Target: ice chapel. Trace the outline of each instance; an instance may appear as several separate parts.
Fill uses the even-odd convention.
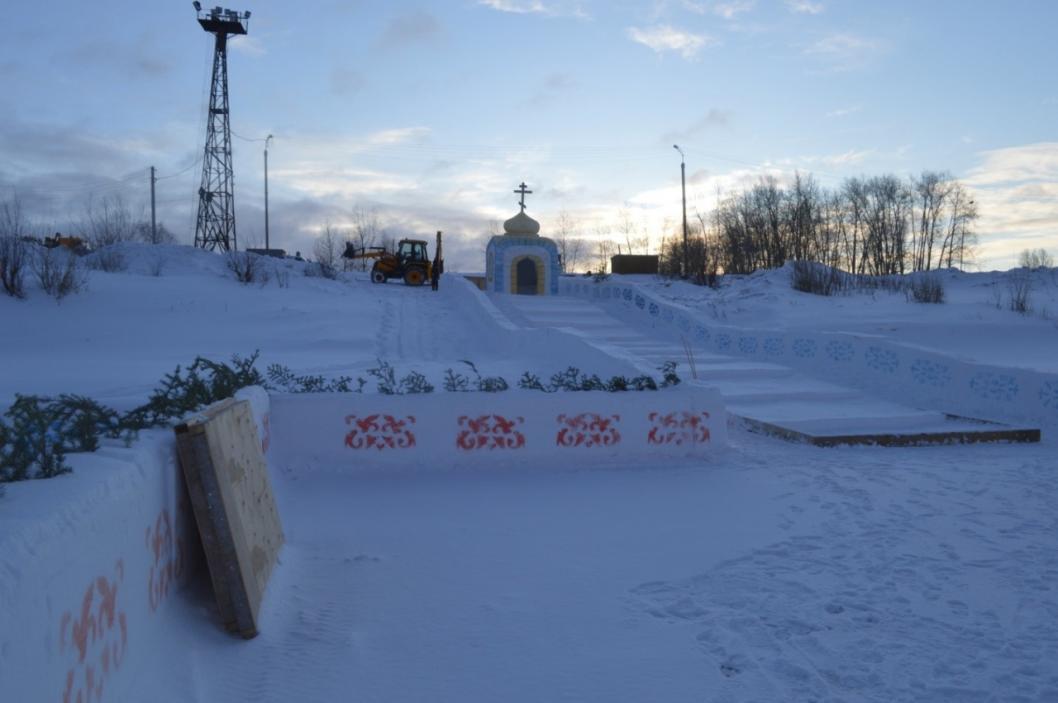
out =
[[[553,241],[539,235],[540,224],[526,213],[525,195],[532,193],[523,182],[515,193],[521,195],[520,212],[503,223],[504,234],[493,236],[488,243],[486,253],[486,290],[492,292],[526,295],[557,295],[560,269],[558,249]]]

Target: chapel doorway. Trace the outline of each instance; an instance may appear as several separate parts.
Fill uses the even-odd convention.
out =
[[[536,262],[532,259],[527,257],[519,260],[516,265],[515,270],[516,281],[515,290],[518,295],[536,295],[538,292],[538,275]]]

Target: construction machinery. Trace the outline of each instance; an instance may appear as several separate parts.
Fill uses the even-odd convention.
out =
[[[406,285],[419,286],[430,280],[434,272],[434,267],[441,267],[441,244],[442,234],[439,230],[437,234],[436,255],[432,261],[427,252],[427,241],[421,240],[403,239],[399,241],[395,252],[390,252],[384,247],[368,247],[358,248],[351,242],[346,242],[346,248],[342,255],[345,259],[375,259],[371,272],[371,280],[375,283],[384,283],[393,278],[401,278]]]

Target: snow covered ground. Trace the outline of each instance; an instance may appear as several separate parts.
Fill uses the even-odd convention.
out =
[[[698,465],[543,466],[530,470],[377,473],[357,476],[273,466],[273,478],[288,539],[264,605],[260,637],[250,642],[235,640],[217,628],[205,578],[168,615],[152,666],[139,673],[138,701],[228,701],[1058,701],[1058,447],[1049,436],[1039,445],[819,449],[735,431],[729,451]],[[221,257],[181,248],[130,247],[128,272],[91,274],[88,291],[57,304],[33,289],[27,302],[0,298],[0,315],[9,334],[0,348],[0,405],[16,393],[79,392],[122,405],[140,402],[162,374],[200,354],[216,358],[261,349],[262,363],[284,363],[301,373],[361,375],[380,358],[438,381],[464,358],[513,382],[525,370],[548,374],[572,363],[592,373],[630,372],[630,364],[569,346],[532,344],[479,312],[470,289],[448,276],[438,294],[397,285],[373,286],[360,274],[336,282],[303,276],[303,263],[280,262],[284,285],[243,286],[230,279]],[[982,360],[1056,371],[1054,322],[996,310],[980,284],[991,274],[949,274],[948,305],[916,306],[888,292],[817,300],[790,291],[783,271],[749,277],[717,292],[645,279],[640,282],[729,323],[868,331]],[[45,500],[49,482],[13,484],[0,499],[0,527],[7,501]],[[166,259],[160,277],[149,272],[157,256]]]
[[[944,353],[957,359],[1058,373],[1058,269],[1051,270],[967,273],[954,270],[942,270],[934,273],[944,285],[945,303],[937,305],[910,302],[904,292],[881,290],[855,291],[827,297],[793,291],[790,286],[790,266],[781,269],[762,271],[750,275],[725,277],[719,291],[679,281],[663,281],[651,276],[628,276],[659,295],[701,312],[709,319],[725,324],[792,330],[808,330],[872,335],[903,344]],[[1023,315],[1009,310],[1011,289],[1025,280],[1028,284],[1030,312]]]
[[[424,701],[1050,701],[1058,699],[1058,543],[1058,489],[1054,488],[1054,446],[1002,446],[883,450],[859,449],[823,450],[740,434],[724,460],[710,465],[402,476],[277,478],[289,539],[264,609],[261,636],[249,643],[235,642],[209,622],[207,593],[174,616],[163,665],[144,676],[171,701]]]

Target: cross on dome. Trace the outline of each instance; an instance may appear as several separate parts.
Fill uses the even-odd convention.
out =
[[[533,191],[527,189],[527,185],[523,181],[520,185],[519,189],[514,191],[515,194],[521,194],[521,198],[519,203],[521,207],[521,211],[524,212],[525,208],[525,194],[533,194]]]

